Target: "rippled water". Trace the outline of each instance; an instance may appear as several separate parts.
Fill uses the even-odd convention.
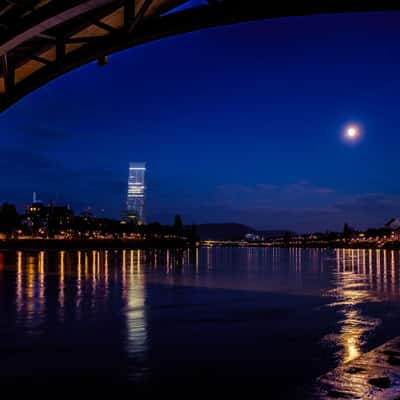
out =
[[[225,390],[263,388],[276,397],[307,397],[305,387],[321,374],[400,334],[400,251],[246,248],[203,248],[183,251],[172,250],[64,251],[0,252],[0,382],[46,382],[93,383],[95,388],[105,383],[127,383],[140,390],[152,392],[179,382],[204,389],[218,384]]]

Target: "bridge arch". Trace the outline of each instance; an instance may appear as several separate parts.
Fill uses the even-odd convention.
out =
[[[107,56],[115,52],[169,36],[217,26],[264,19],[321,14],[331,14],[351,12],[392,11],[400,9],[400,2],[392,0],[299,0],[295,3],[284,0],[280,1],[254,0],[209,0],[197,6],[181,9],[189,0],[71,0],[67,1],[51,0],[0,0],[0,111],[4,110],[24,96],[52,80],[84,64],[97,60],[101,66],[107,62]]]

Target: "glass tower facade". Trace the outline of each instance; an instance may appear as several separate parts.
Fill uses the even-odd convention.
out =
[[[145,223],[145,181],[146,165],[145,163],[131,162],[129,165],[128,190],[127,199],[127,210],[128,218],[132,219],[136,219],[138,223]]]

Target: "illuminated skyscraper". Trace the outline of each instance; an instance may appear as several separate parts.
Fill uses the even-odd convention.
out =
[[[145,210],[145,180],[146,164],[144,163],[131,162],[129,165],[128,190],[127,201],[127,214],[128,218],[132,219],[136,219],[138,223],[144,223],[145,221],[144,208]]]

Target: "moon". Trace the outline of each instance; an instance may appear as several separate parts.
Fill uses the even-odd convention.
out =
[[[359,140],[361,136],[361,130],[359,126],[355,125],[349,125],[345,127],[344,134],[344,139],[348,142],[355,142]]]
[[[357,129],[355,127],[351,127],[349,128],[348,128],[347,132],[347,136],[350,138],[355,138],[357,135]]]

